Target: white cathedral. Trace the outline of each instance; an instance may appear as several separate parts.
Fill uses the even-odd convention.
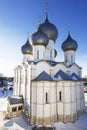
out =
[[[55,25],[53,24],[49,21],[47,11],[46,13],[46,18],[44,22],[39,24],[38,28],[37,29],[26,42],[21,48],[21,49],[23,56],[23,63],[14,69],[15,73],[15,78],[14,83],[15,88],[14,95],[23,95],[24,103],[24,110],[28,110],[29,123],[32,124],[46,126],[44,125],[52,124],[55,122],[61,121],[66,123],[67,122],[74,122],[78,117],[80,115],[84,113],[85,104],[84,103],[84,85],[82,79],[82,68],[78,65],[76,64],[75,60],[75,56],[78,45],[76,41],[71,37],[70,33],[68,33],[66,40],[62,43],[61,47],[64,53],[64,62],[55,61],[56,55],[57,57],[57,52],[55,48],[54,47],[56,40],[58,36],[58,31]]]

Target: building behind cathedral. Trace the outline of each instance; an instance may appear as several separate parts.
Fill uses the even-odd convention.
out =
[[[52,124],[57,121],[68,122],[73,122],[77,119],[79,115],[84,113],[84,106],[85,108],[84,99],[84,85],[82,79],[82,67],[81,67],[77,64],[76,63],[75,59],[76,51],[78,47],[78,43],[72,38],[70,32],[69,32],[67,37],[65,41],[61,44],[61,47],[64,53],[64,62],[55,61],[56,55],[57,57],[57,52],[54,46],[56,44],[56,40],[58,37],[58,31],[55,25],[53,24],[49,21],[47,11],[46,13],[46,17],[44,22],[39,24],[37,29],[26,42],[21,48],[21,49],[23,56],[23,63],[15,68],[15,78],[14,82],[15,86],[14,95],[23,96],[24,102],[24,110],[29,112],[28,113],[29,123],[33,125],[33,124],[37,125],[41,125],[46,126],[44,125]]]

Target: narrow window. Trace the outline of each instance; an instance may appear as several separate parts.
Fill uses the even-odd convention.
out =
[[[59,93],[59,101],[62,101],[62,94],[60,90]]]
[[[52,60],[52,49],[50,52],[50,60]]]
[[[43,60],[45,57],[45,53],[43,51]]]
[[[46,91],[46,98],[45,96],[46,100],[46,103],[48,103],[48,93]]]
[[[39,59],[39,51],[37,51],[37,59]]]
[[[73,56],[71,54],[71,61],[73,64]]]
[[[65,54],[65,62],[67,62],[67,56]]]

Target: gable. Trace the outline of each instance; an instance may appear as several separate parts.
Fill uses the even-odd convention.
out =
[[[75,80],[82,80],[82,78],[80,78],[77,74],[73,73],[71,76],[72,79]]]
[[[36,81],[41,80],[39,81],[44,80],[53,81],[52,77],[44,71],[40,73],[34,80]]]
[[[72,80],[72,78],[66,74],[66,73],[61,70],[60,70],[55,74],[54,79],[59,80]]]

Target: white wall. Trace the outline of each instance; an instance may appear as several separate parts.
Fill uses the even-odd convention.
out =
[[[32,102],[34,104],[33,107],[35,106],[34,110],[33,110],[34,112],[34,116],[38,117],[36,118],[41,117],[46,117],[50,118],[50,116],[54,116],[56,113],[56,96],[55,92],[56,94],[55,83],[53,82],[47,81],[43,81],[37,82],[33,81],[35,82],[32,82],[33,93]],[[48,93],[48,103],[46,103],[46,93]],[[36,109],[36,110],[35,112],[35,107]]]
[[[24,54],[23,57],[23,63],[27,62],[28,61],[32,61],[33,57],[33,55],[29,54]]]
[[[46,49],[50,49],[50,50],[54,49],[54,41],[53,40],[49,40],[49,42],[47,46],[46,45]]]
[[[66,51],[64,53],[65,63],[69,65],[70,64],[75,63],[75,51],[71,50]]]
[[[43,61],[39,62],[37,65],[33,65],[32,68],[34,68],[34,71],[31,73],[34,75],[33,78],[35,76],[36,77],[42,72],[44,71],[48,73],[49,75],[50,71],[50,67],[51,68],[47,62]],[[38,69],[37,70],[37,68],[38,68]]]
[[[47,46],[46,45],[45,56],[45,60],[48,60],[55,61],[55,54],[54,45],[54,41],[53,40],[49,40],[49,42]]]
[[[38,63],[34,65],[35,64],[30,65],[32,66],[32,77],[34,78],[38,76],[41,72],[45,71],[46,72],[53,77],[54,77],[55,74],[60,70],[61,70],[68,74],[68,75],[72,75],[70,74],[75,73],[80,76],[79,73],[80,71],[81,73],[81,70],[78,66],[74,64],[70,67],[68,67],[62,63],[58,63],[57,65],[53,66],[49,65],[46,61],[42,61],[38,62]]]
[[[43,60],[45,57],[45,46],[41,45],[35,45],[33,48],[33,59],[34,61]]]
[[[80,69],[78,65],[74,64],[75,65],[71,66],[71,74],[74,73],[75,73],[79,76],[82,77],[82,69]]]

